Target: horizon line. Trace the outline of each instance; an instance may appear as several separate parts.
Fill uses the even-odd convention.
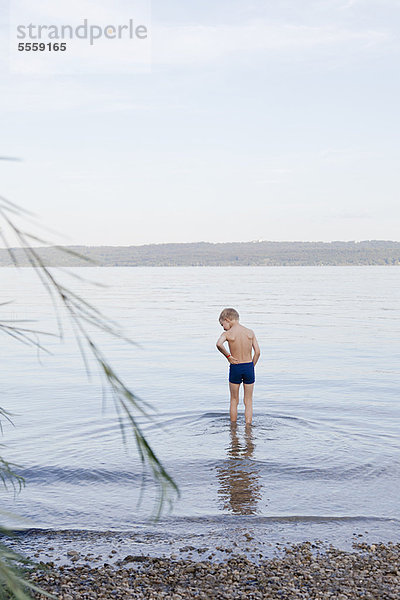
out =
[[[400,243],[400,240],[384,239],[376,239],[344,240],[337,239],[328,241],[320,240],[270,240],[266,239],[250,240],[245,241],[241,240],[237,240],[221,242],[208,241],[172,242],[150,242],[139,244],[107,244],[69,243],[71,244],[51,243],[44,245],[16,246],[0,246],[0,250],[13,250],[31,247],[40,248],[45,248],[65,246],[74,247],[89,247],[93,248],[100,247],[111,247],[115,248],[120,247],[126,248],[133,247],[173,245],[204,244],[219,245],[227,244],[274,243],[278,244],[281,243],[298,243],[309,244],[316,243],[320,244],[349,243],[359,244],[365,242],[379,242]]]

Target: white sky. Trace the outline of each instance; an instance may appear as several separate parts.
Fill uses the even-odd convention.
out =
[[[124,71],[56,75],[11,73],[5,52],[8,45],[8,13],[3,10],[0,43],[0,156],[21,157],[22,162],[0,162],[0,194],[40,215],[44,223],[62,233],[64,243],[96,245],[124,245],[166,242],[276,240],[340,240],[383,239],[400,240],[399,163],[399,62],[400,0],[208,0],[184,2],[153,0],[151,4],[152,65],[149,73],[130,71],[129,58],[120,56]],[[56,3],[38,1],[42,8],[57,6],[60,13],[83,20],[85,3],[60,0]],[[131,4],[128,0],[113,2],[114,12],[124,18]],[[98,1],[99,13],[111,0]]]

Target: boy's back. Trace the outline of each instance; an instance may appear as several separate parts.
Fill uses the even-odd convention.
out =
[[[225,333],[231,355],[240,363],[252,362],[252,352],[254,333],[252,330],[245,327],[239,323],[236,323]]]

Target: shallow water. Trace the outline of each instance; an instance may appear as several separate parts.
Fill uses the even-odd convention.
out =
[[[159,530],[174,538],[179,533],[179,544],[199,538],[233,541],[249,526],[260,543],[318,538],[342,546],[356,533],[378,540],[400,540],[399,371],[399,270],[394,267],[229,267],[101,268],[70,269],[81,276],[108,284],[106,288],[95,287],[52,270],[117,322],[140,346],[96,334],[105,355],[132,390],[157,410],[154,422],[138,417],[145,434],[180,488],[181,496],[159,526],[147,522],[154,506],[155,490],[148,476],[143,501],[137,508],[142,471],[133,440],[124,445],[110,393],[103,406],[101,381],[95,373],[89,382],[68,321],[64,320],[65,342],[42,339],[53,355],[37,352],[2,334],[1,406],[13,412],[14,428],[3,419],[3,457],[23,466],[17,471],[26,478],[26,487],[13,500],[13,493],[2,491],[3,505],[26,519],[22,522],[6,519],[12,526],[57,530],[147,532],[147,548],[160,549]],[[242,403],[237,427],[231,428],[228,417],[227,363],[214,347],[220,332],[217,315],[224,306],[238,307],[242,322],[255,330],[263,353],[256,369],[253,428],[245,430]],[[27,325],[47,331],[56,331],[53,306],[32,269],[2,269],[0,302],[15,298],[14,303],[2,306],[3,318],[37,320]]]

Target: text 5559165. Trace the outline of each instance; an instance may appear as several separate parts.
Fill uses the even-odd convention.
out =
[[[19,42],[18,45],[18,51],[26,51],[26,52],[30,51],[34,52],[53,51],[55,52],[60,51],[62,52],[67,50],[67,46],[65,42],[60,43],[56,42],[46,42],[48,43],[40,42],[41,43],[33,42],[35,43],[29,42]]]

